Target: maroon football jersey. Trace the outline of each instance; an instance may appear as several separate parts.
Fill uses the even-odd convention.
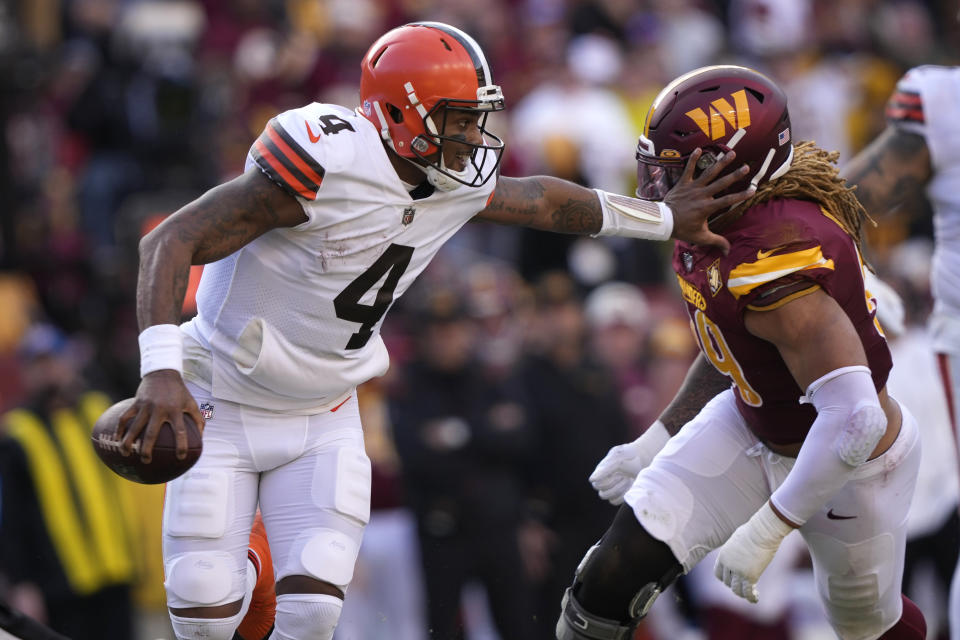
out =
[[[826,210],[811,202],[787,199],[770,201],[752,208],[723,231],[732,248],[726,257],[718,249],[677,242],[672,262],[701,350],[719,371],[730,377],[734,385],[738,407],[753,432],[761,439],[778,445],[802,442],[817,413],[811,405],[797,402],[805,391],[800,389],[774,345],[747,332],[744,319],[746,309],[770,310],[820,288],[833,297],[844,310],[860,336],[878,392],[884,386],[893,361],[875,314],[876,304],[864,287],[862,260],[852,239]]]

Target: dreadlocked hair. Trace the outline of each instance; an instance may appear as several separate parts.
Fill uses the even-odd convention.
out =
[[[818,147],[811,140],[795,144],[794,156],[789,170],[782,176],[773,181],[767,181],[759,185],[756,193],[731,212],[731,221],[722,220],[723,225],[740,217],[749,208],[774,199],[796,199],[810,201],[822,205],[841,225],[848,235],[853,238],[859,250],[862,224],[866,219],[872,224],[876,224],[854,195],[854,189],[847,186],[843,178],[839,177],[836,165],[839,155],[838,151],[828,152]]]

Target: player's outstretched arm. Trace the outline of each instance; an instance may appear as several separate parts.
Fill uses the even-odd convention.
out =
[[[746,167],[717,178],[736,158],[732,152],[698,176],[694,177],[696,162],[701,155],[698,149],[691,156],[680,179],[661,204],[588,189],[561,179],[544,176],[521,178],[500,177],[490,204],[477,215],[479,219],[564,233],[599,235],[613,235],[664,240],[670,237],[697,244],[718,246],[725,251],[730,247],[725,238],[708,231],[707,218],[746,199],[753,193],[753,189],[717,197],[721,192],[746,175]]]
[[[271,182],[260,171],[252,170],[213,189],[176,212],[140,241],[140,260],[137,291],[137,316],[141,331],[141,383],[134,403],[118,422],[123,452],[129,454],[136,438],[144,432],[140,456],[148,462],[159,430],[165,421],[171,424],[176,435],[178,455],[186,456],[187,440],[183,414],[190,414],[196,424],[203,426],[203,420],[181,377],[181,346],[178,325],[191,265],[208,263],[228,256],[271,229],[296,225],[305,221],[306,216],[298,202]]]
[[[918,212],[917,203],[924,199],[924,187],[932,176],[932,168],[929,150],[923,136],[903,130],[891,125],[841,169],[840,173],[851,187],[856,187],[856,196],[869,214],[879,216],[899,210],[905,210],[912,214]]]

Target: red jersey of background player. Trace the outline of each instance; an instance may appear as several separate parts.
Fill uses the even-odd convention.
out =
[[[812,405],[799,403],[802,392],[774,345],[749,333],[743,320],[747,309],[770,310],[820,288],[833,297],[844,310],[860,336],[878,392],[884,386],[893,361],[875,315],[876,302],[865,292],[861,258],[853,240],[826,210],[814,202],[779,198],[750,208],[741,218],[725,227],[722,234],[731,242],[731,251],[726,257],[718,249],[677,242],[672,262],[702,352],[720,372],[730,377],[735,387],[737,405],[752,431],[762,440],[776,444],[801,443],[817,414]]]

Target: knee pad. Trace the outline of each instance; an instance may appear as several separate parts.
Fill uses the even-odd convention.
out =
[[[240,578],[240,572],[232,555],[221,551],[208,552],[190,552],[175,556],[166,564],[166,580],[164,584],[167,594],[168,606],[173,608],[212,607],[243,600],[244,588]]]
[[[321,581],[326,582],[345,590],[351,581],[359,551],[359,543],[347,534],[334,529],[322,528],[311,532],[303,545],[299,555],[300,565],[307,575]]]
[[[340,598],[324,594],[284,594],[278,596],[274,631],[270,638],[277,640],[331,640],[341,613],[343,602]]]
[[[561,614],[556,627],[556,635],[559,640],[629,640],[639,621],[646,616],[658,596],[675,581],[683,572],[682,566],[674,560],[661,577],[640,587],[627,603],[628,591],[621,600],[626,606],[619,608],[625,615],[625,620],[619,620],[589,613],[577,598],[577,592],[582,583],[582,578],[593,556],[599,551],[600,543],[590,548],[576,570],[574,585],[565,592],[561,605]],[[606,602],[611,598],[617,598],[613,593],[604,593],[603,598]]]
[[[242,611],[229,618],[224,619],[190,618],[184,618],[171,614],[170,618],[177,640],[232,640],[235,631],[242,619]]]

